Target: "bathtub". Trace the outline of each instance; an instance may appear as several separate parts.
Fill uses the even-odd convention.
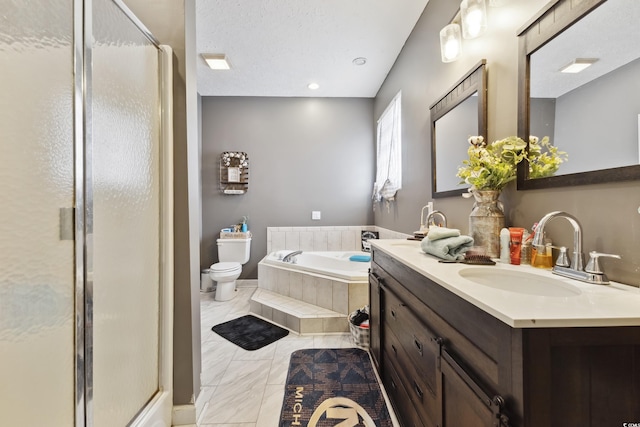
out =
[[[368,304],[368,272],[371,262],[362,262],[350,261],[349,257],[356,254],[367,254],[359,251],[341,252],[328,251],[316,252],[304,252],[296,256],[296,263],[283,262],[280,258],[291,251],[278,251],[267,255],[258,263],[258,288],[281,295],[345,315]],[[314,312],[312,307],[306,307],[310,314]]]
[[[340,279],[351,282],[366,282],[368,279],[368,270],[370,267],[370,262],[360,262],[350,261],[349,258],[354,255],[371,255],[365,252],[322,251],[312,252],[303,252],[295,257],[296,263],[284,262],[281,260],[282,256],[293,251],[278,251],[268,255],[262,260],[266,264],[271,265],[290,270],[304,272],[313,273],[329,277],[335,279]]]

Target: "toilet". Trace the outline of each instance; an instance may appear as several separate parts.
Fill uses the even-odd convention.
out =
[[[250,246],[251,238],[227,239],[219,238],[217,242],[219,262],[212,265],[209,270],[209,275],[211,279],[217,283],[214,297],[216,301],[227,301],[231,299],[235,296],[236,282],[242,271],[242,265],[249,261],[250,255]]]

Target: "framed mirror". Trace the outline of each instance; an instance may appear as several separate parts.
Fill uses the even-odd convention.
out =
[[[458,168],[467,157],[468,137],[476,135],[480,135],[487,139],[487,81],[486,60],[483,59],[466,74],[449,90],[430,107],[431,127],[432,197],[439,198],[459,195],[468,190],[469,184],[459,184],[460,180],[456,175]]]
[[[568,159],[553,176],[530,180],[526,163],[520,163],[518,173],[518,190],[558,187],[640,179],[640,32],[637,27],[640,14],[640,2],[636,0],[557,0],[551,2],[534,17],[519,33],[519,92],[518,135],[527,142],[529,134],[539,137],[549,136],[551,143],[568,154]],[[561,71],[569,64],[583,65],[583,71],[570,73]]]

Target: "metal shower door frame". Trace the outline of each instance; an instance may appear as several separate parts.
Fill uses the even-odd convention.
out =
[[[92,0],[73,0],[74,24],[73,44],[74,54],[74,132],[74,183],[75,279],[75,427],[93,427],[93,256],[93,173],[92,154],[93,150],[92,125],[92,49],[93,39]],[[160,189],[161,193],[160,220],[160,282],[159,291],[158,390],[129,425],[143,425],[150,421],[171,417],[172,394],[173,260],[173,207],[172,90],[171,83],[172,75],[171,48],[161,45],[150,32],[121,0],[111,0],[158,50],[159,62],[159,91],[161,98],[158,113],[160,120]]]

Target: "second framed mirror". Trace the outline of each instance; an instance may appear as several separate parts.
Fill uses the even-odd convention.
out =
[[[459,195],[467,191],[469,185],[459,183],[460,179],[456,175],[458,168],[467,156],[468,138],[475,135],[480,135],[487,139],[487,81],[486,60],[483,59],[466,74],[450,89],[430,107],[431,129],[432,197],[439,198]]]

